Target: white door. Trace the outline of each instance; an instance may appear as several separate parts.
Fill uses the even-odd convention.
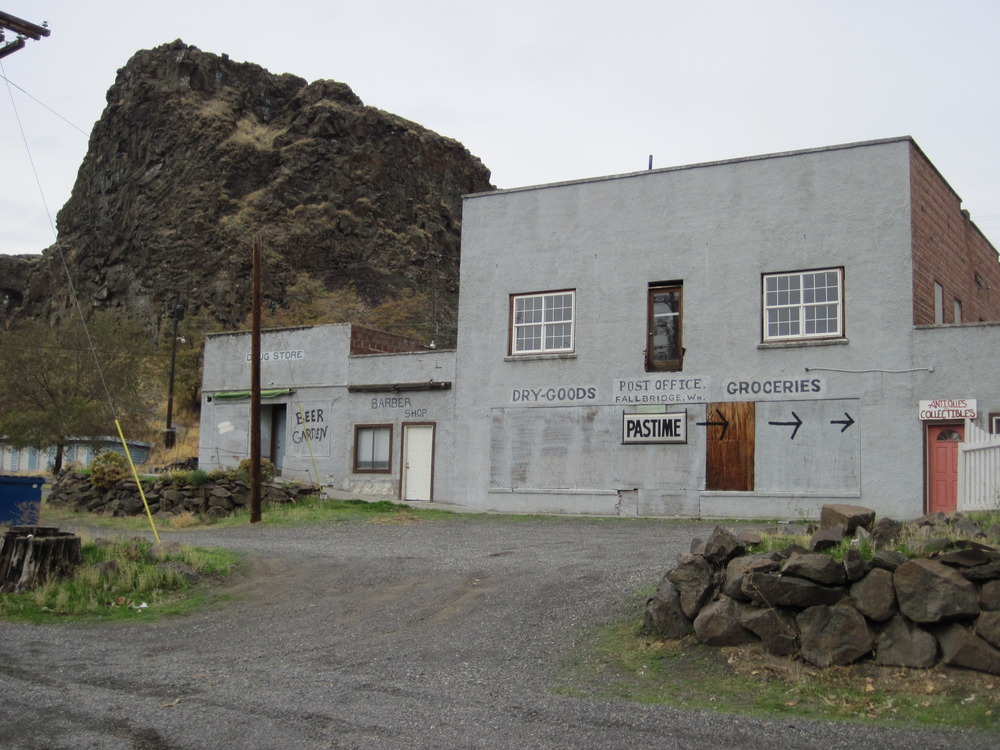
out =
[[[401,494],[404,501],[430,501],[432,496],[434,425],[403,425],[403,465]]]

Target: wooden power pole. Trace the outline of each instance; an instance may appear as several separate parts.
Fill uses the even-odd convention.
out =
[[[261,330],[261,289],[262,257],[261,240],[259,235],[254,238],[253,249],[252,281],[251,383],[250,396],[250,523],[261,522],[261,426],[260,422],[261,412],[260,380]]]

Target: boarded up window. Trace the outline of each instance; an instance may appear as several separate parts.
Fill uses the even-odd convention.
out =
[[[721,402],[706,404],[706,491],[752,491],[754,487],[755,417],[755,406],[753,402]]]

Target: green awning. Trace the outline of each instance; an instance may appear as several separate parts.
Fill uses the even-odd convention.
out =
[[[213,394],[213,399],[226,399],[230,400],[249,399],[251,394],[250,390],[243,390],[239,391],[232,391],[220,392]],[[295,390],[291,388],[283,388],[279,389],[267,389],[259,391],[261,399],[272,398],[291,394]]]

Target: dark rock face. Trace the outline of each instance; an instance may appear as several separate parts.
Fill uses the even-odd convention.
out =
[[[7,255],[0,255],[0,327],[14,316],[16,310],[23,304],[24,296],[33,274],[39,264],[40,256],[28,255],[11,256]]]
[[[398,116],[364,105],[346,84],[325,80],[310,83],[290,74],[274,75],[256,65],[204,52],[178,41],[133,55],[107,94],[108,105],[94,130],[70,200],[58,214],[59,242],[84,307],[124,308],[149,320],[151,325],[180,298],[189,308],[208,308],[223,323],[234,326],[248,314],[252,238],[261,236],[265,255],[264,302],[282,305],[286,287],[304,271],[333,289],[351,284],[372,304],[397,297],[402,289],[437,292],[443,329],[453,320],[457,295],[462,194],[491,190],[489,171],[457,141],[442,137]],[[9,288],[0,292],[24,308],[20,314],[56,321],[66,315],[70,304],[62,263],[53,246],[29,270],[11,259],[4,262],[23,274],[3,275]]]

